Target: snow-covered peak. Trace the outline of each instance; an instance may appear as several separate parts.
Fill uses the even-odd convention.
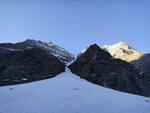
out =
[[[122,59],[123,60],[130,61],[135,60],[141,56],[142,54],[143,56],[143,53],[139,51],[138,51],[133,48],[128,44],[124,42],[120,41],[122,42],[115,43],[117,44],[110,45],[106,45],[102,46],[102,48],[109,52],[113,57]]]
[[[104,48],[110,52],[113,57],[118,51],[121,51],[126,54],[132,54],[136,52],[139,52],[137,51],[126,43],[122,42],[118,42],[118,43],[111,45],[105,45],[101,47]]]
[[[122,41],[119,42],[111,45],[107,45],[101,46],[100,47],[110,53],[114,58],[118,58],[126,61],[131,62],[131,61],[139,59],[140,57],[144,55],[144,53],[136,50],[136,49],[133,48],[128,44]],[[86,48],[84,48],[78,56],[84,53],[88,48],[87,46]]]
[[[126,46],[130,46],[126,43],[121,41],[115,44],[114,45]]]

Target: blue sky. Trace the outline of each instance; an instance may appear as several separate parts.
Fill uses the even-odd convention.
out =
[[[119,41],[123,41],[129,44],[135,48],[142,51],[146,52],[150,52],[150,46],[149,48],[150,40],[150,0],[0,0],[0,43],[7,42],[15,42],[22,41],[28,38],[31,38],[44,41],[51,41],[63,47],[73,53],[78,53],[83,48],[91,44],[96,43],[100,45],[117,43]]]

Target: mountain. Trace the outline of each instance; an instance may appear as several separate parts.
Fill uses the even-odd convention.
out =
[[[72,64],[67,63],[74,59],[73,55],[58,46],[51,43],[47,43],[39,41],[31,40],[26,40],[26,41],[14,44],[10,43],[0,44],[0,85],[12,85],[8,86],[4,86],[0,87],[0,113],[67,113],[132,113],[148,113],[150,110],[150,99],[142,96],[150,96],[150,89],[149,85],[143,78],[143,73],[140,73],[134,66],[127,62],[120,59],[116,59],[107,52],[95,44],[87,48]],[[11,84],[26,83],[24,82],[31,82],[25,84],[13,85]],[[68,66],[70,70],[66,67],[66,62]],[[46,80],[41,80],[46,78]],[[30,81],[37,81],[33,82]]]
[[[144,53],[136,50],[129,45],[123,42],[119,42],[117,43],[112,45],[108,45],[100,46],[101,49],[103,49],[111,54],[111,56],[115,57],[113,58],[118,58],[126,61],[129,62],[136,60],[137,60],[144,55]],[[81,51],[82,52],[77,55],[79,56],[83,53],[89,48],[87,47],[85,48]]]
[[[134,66],[127,62],[120,59],[116,59],[111,56],[108,52],[100,48],[98,45],[94,44],[95,45],[92,45],[71,64],[68,67],[71,71],[82,78],[83,78],[93,83],[106,87],[121,91],[135,94],[147,96],[150,96],[150,89],[149,84],[142,79],[142,75],[139,74],[139,72]]]
[[[136,50],[129,45],[123,42],[118,42],[118,43],[111,45],[109,45],[99,46],[103,49],[111,54],[114,58],[118,58],[126,61],[130,63],[136,67],[140,72],[140,74],[144,75],[143,76],[143,80],[144,78],[147,82],[147,79],[149,83],[150,81],[150,65],[149,67],[150,61],[150,57],[149,59],[150,54],[146,54],[142,52]],[[79,56],[85,52],[88,48],[84,48],[86,49],[83,49],[81,53],[77,56]]]
[[[0,113],[149,113],[150,109],[150,98],[129,94],[102,87],[88,82],[80,78],[68,71],[67,71],[55,77],[50,79],[34,82],[25,84],[0,87]]]
[[[0,48],[0,86],[14,84],[22,83],[40,80],[43,79],[53,77],[57,75],[65,70],[65,64],[57,59],[57,57],[51,54],[49,54],[49,52],[44,50],[41,48],[37,48],[32,47],[34,48],[22,49],[18,50],[14,50],[14,48],[10,50],[5,48]]]
[[[126,61],[131,63],[133,65],[139,70],[140,70],[140,73],[143,74],[143,78],[149,82],[150,82],[150,54],[146,54],[142,52],[136,50],[127,44],[123,42],[119,42],[119,43],[111,45],[108,45],[102,46],[102,48],[109,52],[114,58],[119,58]]]
[[[31,39],[27,39],[26,41],[13,44],[14,43],[2,43],[0,44],[0,48],[1,48],[14,51],[26,49],[35,48],[40,48],[44,50],[50,52],[48,53],[52,54],[58,58],[61,62],[66,63],[70,62],[74,59],[74,55],[70,53],[66,50],[56,45],[51,42],[47,43],[48,42],[44,42],[37,40],[39,41]]]
[[[43,79],[52,77],[57,75],[65,70],[65,68],[66,64],[70,62],[74,59],[74,55],[73,55],[64,49],[50,42],[50,43],[29,39],[23,42],[15,43],[0,43],[0,86],[14,84],[22,83],[40,80]]]
[[[144,53],[136,50],[127,44],[123,42],[121,42],[111,45],[106,45],[102,46],[102,48],[109,52],[114,58],[119,58],[128,62],[130,62],[134,60],[137,60],[144,55]]]

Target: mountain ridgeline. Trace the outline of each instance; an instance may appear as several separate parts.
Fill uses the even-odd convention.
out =
[[[142,74],[144,79],[148,81],[149,83],[150,81],[150,54],[144,54],[144,52],[138,51],[133,48],[129,45],[123,42],[121,42],[111,45],[107,45],[100,47],[103,49],[109,52],[114,58],[118,58],[126,61],[130,63],[136,67],[140,72],[140,74]]]
[[[136,67],[140,72],[140,74],[144,75],[142,76],[143,78],[144,79],[148,82],[150,82],[150,55],[149,53],[145,54],[144,52],[138,51],[132,47],[128,44],[123,42],[118,42],[118,43],[111,45],[98,46],[100,47],[100,48],[110,53],[113,58],[120,59],[130,63]],[[87,46],[84,50],[83,48],[83,51],[79,54],[77,55],[79,56],[85,52],[88,48]]]
[[[115,58],[119,58],[128,62],[130,62],[134,60],[138,60],[141,56],[143,56],[144,53],[136,50],[129,45],[123,42],[121,42],[111,45],[105,45],[101,47],[103,49],[107,51]]]
[[[38,40],[28,39],[23,42],[15,43],[16,44],[10,43],[1,43],[0,46],[0,50],[1,48],[4,49],[13,51],[24,50],[34,48],[38,48],[42,49],[50,54],[51,54],[57,57],[61,62],[66,63],[67,63],[73,60],[74,59],[74,55],[70,53],[66,50],[57,45],[56,45],[51,42],[48,42],[50,43],[40,41]]]
[[[99,46],[95,44],[88,47],[83,52],[79,54],[77,58],[75,59],[74,55],[70,53],[66,50],[50,42],[50,43],[34,40],[29,39],[25,41],[17,43],[1,43],[0,46],[0,86],[15,84],[22,83],[30,82],[44,79],[54,77],[64,71],[68,64],[71,64],[67,67],[72,71],[71,72],[93,83],[109,88],[129,93],[146,96],[150,97],[150,73],[149,69],[150,59],[149,54],[145,54],[134,49],[127,44],[120,42],[116,44],[108,46],[103,46],[99,47]],[[73,63],[69,63],[73,61]]]
[[[64,49],[58,46],[51,43],[49,43],[33,40],[26,40],[26,41],[18,43],[13,44],[11,43],[6,43],[0,44],[0,86],[5,85],[22,83],[40,80],[43,79],[53,77],[59,74],[60,73],[65,71],[65,66],[66,64],[74,59],[74,56],[70,53]]]

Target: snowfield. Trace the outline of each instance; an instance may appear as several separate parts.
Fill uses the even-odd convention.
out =
[[[53,78],[25,84],[0,87],[0,113],[150,113],[150,98],[124,93],[110,89],[104,88],[100,86],[90,83],[82,79],[81,79],[67,70],[63,73]]]

